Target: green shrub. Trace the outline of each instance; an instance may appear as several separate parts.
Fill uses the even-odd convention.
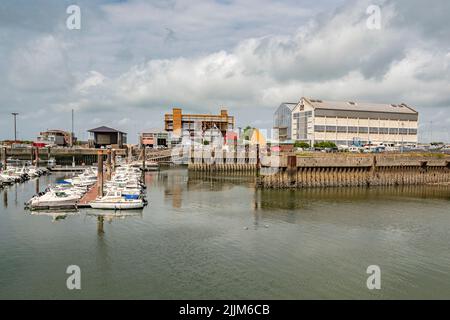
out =
[[[301,141],[297,141],[294,143],[294,147],[299,148],[306,149],[310,148],[310,145],[308,143]]]
[[[330,141],[323,141],[325,142],[315,143],[314,146],[316,148],[335,148],[337,147],[335,143]]]

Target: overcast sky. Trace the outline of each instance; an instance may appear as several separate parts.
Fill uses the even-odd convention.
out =
[[[189,112],[217,113],[225,105],[231,114],[236,116],[237,126],[272,127],[272,113],[281,102],[296,102],[303,96],[332,100],[345,100],[408,104],[420,112],[420,140],[450,140],[450,0],[421,1],[405,0],[394,1],[288,0],[279,1],[261,0],[139,0],[121,1],[91,0],[87,1],[1,0],[0,8],[0,140],[13,138],[13,124],[11,112],[18,112],[18,136],[22,139],[34,139],[40,131],[47,129],[71,129],[71,109],[75,109],[75,132],[82,140],[87,138],[86,130],[103,124],[128,132],[130,142],[136,142],[138,132],[148,128],[163,128],[163,114],[176,105]],[[67,6],[77,4],[81,10],[81,30],[69,30],[66,25]],[[381,28],[373,31],[367,27],[367,7],[372,4],[381,7]]]

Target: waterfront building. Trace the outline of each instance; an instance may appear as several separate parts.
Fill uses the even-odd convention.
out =
[[[140,143],[142,147],[144,145],[151,148],[163,147],[167,147],[169,142],[169,133],[166,131],[159,129],[152,129],[142,132],[140,135]]]
[[[225,144],[230,146],[234,146],[238,142],[239,136],[237,132],[230,130],[226,132],[225,139]]]
[[[255,128],[252,131],[250,142],[251,145],[256,145],[265,146],[266,144],[266,139],[259,129]]]
[[[416,144],[418,140],[418,112],[406,104],[382,104],[348,101],[329,101],[307,98],[303,97],[297,105],[292,109],[291,130],[291,140],[306,141],[312,145],[319,142],[331,141],[339,145],[351,145],[357,142],[362,144],[371,143]]]
[[[96,148],[107,147],[109,146],[113,148],[123,148],[123,145],[127,143],[127,134],[123,132],[109,127],[103,126],[97,128],[88,130],[90,134],[89,145]]]
[[[280,105],[277,109],[274,114],[274,129],[278,136],[278,141],[283,141],[291,139],[292,132],[292,110],[296,107],[298,103],[286,102]]]
[[[71,144],[71,133],[61,130],[46,130],[48,131],[40,132],[40,134],[37,138],[36,144],[38,145],[67,146]],[[75,137],[73,142],[75,142]]]
[[[193,137],[194,131],[201,132],[217,128],[221,132],[223,137],[225,137],[227,131],[234,129],[234,116],[229,116],[227,110],[222,109],[218,115],[204,114],[183,114],[181,108],[173,108],[172,113],[165,114],[165,131],[173,133],[173,137],[180,137],[184,132],[188,132]]]

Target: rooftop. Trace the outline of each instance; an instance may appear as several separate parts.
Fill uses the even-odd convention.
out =
[[[403,103],[399,104],[382,104],[362,102],[346,101],[336,101],[322,100],[307,98],[303,98],[316,109],[325,109],[353,111],[366,111],[381,112],[398,113],[413,114],[417,114],[417,111],[416,111],[407,105]]]
[[[97,128],[88,130],[88,132],[99,133],[125,133],[123,132],[106,126],[102,126]]]
[[[294,108],[296,108],[294,107],[298,105],[298,103],[288,102],[284,102],[280,104],[283,105],[290,109],[292,112]]]

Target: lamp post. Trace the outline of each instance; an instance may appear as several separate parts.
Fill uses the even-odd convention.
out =
[[[16,122],[16,118],[18,114],[19,116],[19,113],[16,112],[12,113],[12,114],[14,118],[14,143],[18,142],[17,141],[17,137]]]

